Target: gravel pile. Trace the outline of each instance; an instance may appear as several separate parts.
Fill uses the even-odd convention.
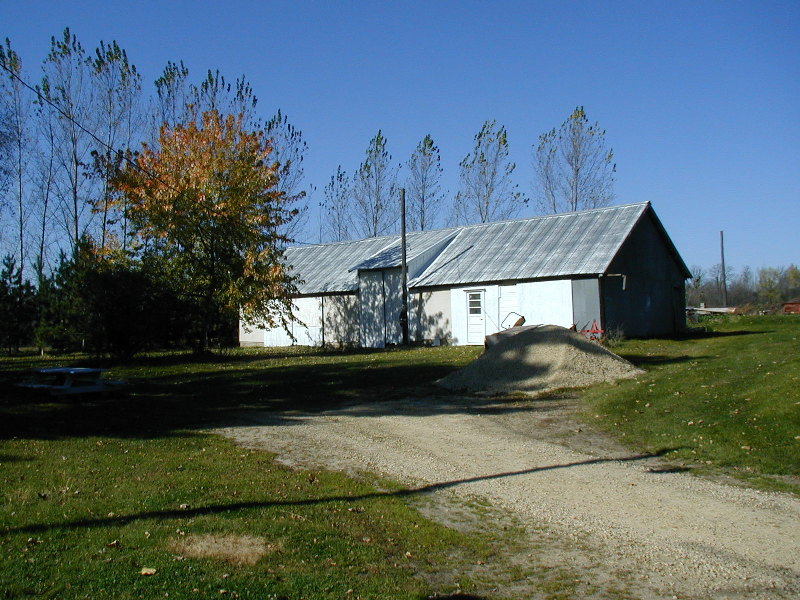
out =
[[[517,327],[487,337],[485,353],[466,367],[436,382],[441,386],[449,389],[488,393],[535,392],[568,387],[582,387],[597,383],[638,376],[643,372],[607,349],[577,333],[565,328],[552,325],[527,327]]]

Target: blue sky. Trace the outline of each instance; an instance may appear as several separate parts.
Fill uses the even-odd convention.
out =
[[[143,75],[147,94],[168,61],[184,61],[194,82],[212,68],[231,80],[243,75],[253,84],[262,117],[270,117],[279,107],[309,143],[305,180],[317,188],[310,201],[315,206],[323,199],[322,189],[340,164],[350,175],[358,168],[370,139],[381,129],[395,162],[403,164],[428,132],[442,151],[443,186],[454,194],[458,187],[458,162],[472,149],[473,137],[487,118],[506,126],[518,185],[531,194],[531,149],[540,134],[561,124],[576,106],[583,105],[590,120],[600,122],[617,163],[616,204],[650,200],[687,264],[708,267],[719,262],[719,230],[725,230],[726,262],[736,268],[800,264],[800,2],[794,1],[481,2],[404,2],[164,1],[0,0],[0,33],[22,57],[27,75],[36,80],[50,43],[67,25],[90,52],[102,41],[116,40]]]

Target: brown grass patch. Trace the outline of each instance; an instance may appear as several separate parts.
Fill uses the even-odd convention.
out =
[[[263,538],[251,536],[231,535],[193,535],[170,541],[170,550],[182,556],[192,558],[209,558],[221,560],[236,565],[254,565],[266,554],[280,551],[279,545],[270,544]]]

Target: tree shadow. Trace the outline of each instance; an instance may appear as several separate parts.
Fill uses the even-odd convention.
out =
[[[393,351],[361,351],[354,352],[328,352],[343,359],[329,362],[301,361],[295,364],[260,366],[247,361],[263,361],[263,357],[213,361],[208,368],[193,368],[196,359],[190,359],[186,373],[171,358],[164,370],[151,368],[160,358],[139,358],[130,369],[145,365],[140,376],[129,377],[126,391],[107,395],[93,394],[78,398],[55,398],[44,395],[31,397],[21,394],[11,381],[19,381],[25,370],[4,372],[0,377],[0,439],[22,438],[43,439],[97,436],[151,438],[183,434],[187,431],[240,424],[244,415],[297,411],[313,413],[356,406],[376,412],[397,409],[386,405],[387,401],[405,399],[413,409],[416,399],[424,398],[435,410],[452,412],[464,410],[464,400],[454,401],[451,393],[436,388],[433,383],[457,368],[447,363],[410,361],[406,363],[371,361],[369,356]]]
[[[629,353],[620,353],[619,356],[637,366],[654,366],[704,361],[715,358],[711,356],[681,355],[672,356],[666,355],[649,355]]]
[[[352,495],[277,501],[270,500],[215,504],[199,507],[154,511],[145,511],[128,515],[116,515],[107,517],[85,518],[59,523],[39,523],[5,528],[2,533],[11,534],[17,533],[36,534],[56,529],[89,529],[108,526],[122,526],[134,522],[153,519],[188,519],[196,517],[254,509],[284,508],[320,505],[337,502],[357,503],[373,499],[397,497],[401,498],[417,496],[454,488],[465,484],[509,478],[543,472],[613,462],[634,462],[659,457],[678,449],[676,448],[664,448],[656,452],[613,458],[594,458],[573,462],[492,474],[430,484],[414,488],[404,488],[393,491],[378,491],[357,495]]]
[[[747,330],[725,331],[705,331],[692,332],[669,339],[673,339],[683,340],[692,339],[721,338],[752,335],[768,334],[775,333],[773,330],[763,330],[755,331]]]

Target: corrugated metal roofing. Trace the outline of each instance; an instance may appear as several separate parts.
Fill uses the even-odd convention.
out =
[[[410,262],[442,242],[457,235],[457,229],[447,229],[419,232],[407,232],[407,261]],[[376,270],[401,266],[402,246],[400,235],[393,236],[393,242],[377,254],[371,256],[354,267],[354,270]]]
[[[498,281],[582,275],[596,275],[604,273],[635,225],[650,206],[644,203],[595,210],[465,227],[421,276],[408,283],[415,287],[470,284],[476,282]]]
[[[361,240],[292,248],[287,249],[285,255],[287,264],[291,265],[293,274],[301,279],[297,286],[299,293],[304,295],[346,292],[352,292],[358,290],[358,273],[351,268],[368,257],[380,252],[385,247],[391,245],[397,236],[386,236]]]
[[[409,262],[436,246],[444,246],[435,259],[418,274],[410,273],[409,287],[426,287],[471,284],[485,282],[603,274],[639,220],[649,211],[684,270],[688,272],[648,202],[578,212],[431,231],[413,232],[407,235],[407,253]],[[401,259],[400,235],[393,235],[363,240],[289,249],[286,253],[287,262],[293,266],[293,271],[304,281],[298,287],[301,294],[352,292],[358,289],[358,271],[399,267]]]

